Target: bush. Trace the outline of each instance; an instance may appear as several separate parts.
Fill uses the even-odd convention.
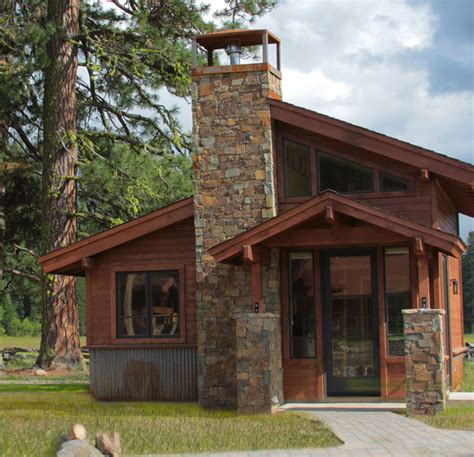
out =
[[[29,318],[25,318],[22,322],[18,317],[14,317],[11,323],[11,331],[9,332],[10,336],[37,336],[41,334],[41,324],[38,322],[32,322]]]

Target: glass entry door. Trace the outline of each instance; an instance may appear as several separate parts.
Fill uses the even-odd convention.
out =
[[[325,320],[325,355],[327,395],[380,395],[379,350],[376,281],[376,261],[374,252],[347,253],[327,253],[323,259],[323,273]]]

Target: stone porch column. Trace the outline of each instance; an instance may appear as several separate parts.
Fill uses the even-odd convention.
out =
[[[407,415],[434,415],[445,408],[447,392],[446,387],[446,378],[444,356],[444,341],[443,320],[444,310],[438,309],[410,309],[402,311],[404,319],[405,351],[406,371]]]
[[[239,413],[268,413],[272,412],[272,407],[283,401],[283,378],[281,354],[281,336],[279,315],[270,313],[242,313],[236,315],[236,360],[237,382],[237,409]]]

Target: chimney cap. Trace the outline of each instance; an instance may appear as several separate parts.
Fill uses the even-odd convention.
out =
[[[279,44],[280,40],[277,36],[265,29],[255,30],[243,30],[237,29],[235,30],[223,30],[203,35],[199,35],[195,37],[196,42],[207,50],[225,49],[229,41],[236,39],[240,40],[241,46],[252,46],[265,44],[263,42],[263,35],[266,33],[268,37],[268,44]]]

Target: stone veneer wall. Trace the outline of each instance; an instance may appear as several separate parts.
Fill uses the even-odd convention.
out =
[[[236,349],[237,391],[238,413],[270,413],[273,405],[277,405],[282,399],[283,386],[282,367],[282,359],[276,355],[281,353],[281,336],[279,315],[269,313],[253,314],[236,314]]]
[[[276,215],[276,200],[272,140],[271,118],[267,97],[281,97],[279,72],[264,64],[227,67],[212,67],[195,70],[193,74],[193,105],[194,185],[197,287],[198,373],[198,393],[200,404],[211,407],[237,407],[235,314],[252,311],[250,272],[249,266],[216,265],[212,257],[207,254],[208,249]],[[273,252],[272,265],[262,270],[265,308],[279,314],[279,287],[278,254]]]
[[[408,415],[433,415],[444,409],[446,402],[446,378],[445,374],[443,320],[444,310],[436,309],[410,309],[402,311],[404,320],[406,374],[407,410]]]

